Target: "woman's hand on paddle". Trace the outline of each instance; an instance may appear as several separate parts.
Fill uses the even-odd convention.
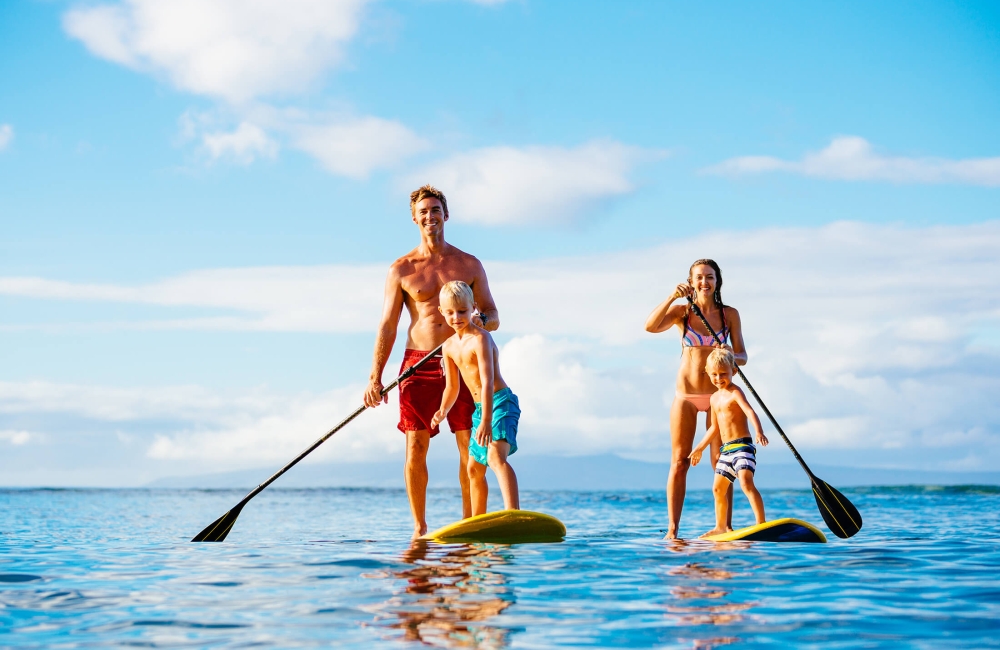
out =
[[[697,449],[692,451],[689,457],[692,466],[696,466],[701,460],[703,454],[703,450]]]
[[[442,422],[446,419],[448,412],[445,408],[441,408],[436,412],[432,418],[431,423],[431,427],[434,428],[438,426]]]
[[[373,408],[377,406],[381,403],[388,403],[388,393],[382,394],[384,387],[379,379],[371,379],[364,395],[364,402],[366,407]]]
[[[688,282],[678,284],[672,297],[674,299],[685,298],[693,295],[694,289]]]

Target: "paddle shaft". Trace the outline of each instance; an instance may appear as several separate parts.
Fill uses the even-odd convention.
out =
[[[787,437],[778,423],[765,404],[757,393],[740,368],[736,365],[736,370],[742,380],[764,412],[776,430],[781,436],[792,452],[795,458],[809,476],[812,481],[818,480]],[[724,343],[709,323],[697,304],[688,296],[689,304],[718,343],[724,346]]]
[[[244,505],[322,444],[341,429],[352,421],[369,407],[362,405],[327,433],[319,438],[300,454],[251,491],[232,510],[242,509]],[[398,377],[381,391],[380,395],[384,396],[403,381],[408,378],[420,367],[442,351],[443,343],[413,365],[409,367]]]

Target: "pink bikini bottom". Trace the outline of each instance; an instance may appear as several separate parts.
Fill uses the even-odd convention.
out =
[[[688,394],[677,392],[675,394],[675,398],[686,401],[694,406],[698,412],[707,412],[710,408],[710,399],[713,394]]]

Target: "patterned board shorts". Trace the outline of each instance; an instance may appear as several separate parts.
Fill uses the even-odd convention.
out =
[[[755,449],[752,438],[741,438],[726,443],[722,446],[720,456],[715,468],[715,472],[733,483],[737,479],[739,470],[749,470],[752,474],[756,469]]]

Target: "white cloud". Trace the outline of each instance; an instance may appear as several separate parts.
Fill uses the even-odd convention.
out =
[[[350,120],[311,123],[292,126],[294,146],[316,158],[330,173],[355,179],[365,179],[376,169],[396,167],[407,158],[429,148],[430,144],[399,122],[369,116]]]
[[[212,159],[229,158],[241,164],[251,164],[257,157],[274,158],[278,150],[278,145],[257,125],[244,121],[232,132],[218,132],[205,134],[202,138],[203,145]]]
[[[0,127],[0,151],[4,150],[10,143],[13,139],[14,135],[13,127],[9,124],[2,124]]]
[[[976,225],[921,228],[842,223],[821,227],[714,233],[624,253],[512,263],[485,262],[500,310],[504,345],[501,356],[505,377],[521,398],[524,417],[523,451],[572,455],[608,452],[662,459],[669,447],[667,417],[679,355],[676,332],[653,337],[641,329],[647,313],[686,276],[688,262],[710,254],[723,265],[725,300],[740,309],[750,353],[747,374],[798,447],[822,465],[835,453],[853,454],[849,463],[933,468],[964,460],[973,447],[983,470],[1000,461],[996,436],[999,429],[1000,355],[1000,221]],[[65,413],[118,424],[158,417],[180,420],[148,443],[153,459],[194,459],[213,449],[233,448],[235,463],[283,460],[352,409],[360,396],[360,385],[324,394],[287,397],[261,392],[227,397],[192,386],[151,391],[27,384],[0,384],[0,414]],[[145,286],[83,285],[28,278],[0,278],[0,294],[52,299],[99,300],[237,309],[249,314],[183,322],[187,327],[314,331],[371,332],[379,314],[385,265],[201,270]],[[400,450],[392,407],[369,417],[347,436],[354,459],[373,458]],[[0,429],[20,430],[22,425],[0,421]]]
[[[354,36],[365,0],[287,0],[280,2],[261,0],[127,0],[121,3],[73,9],[64,15],[63,26],[67,33],[82,42],[96,56],[138,70],[164,76],[179,89],[239,103],[264,95],[304,90],[324,72],[342,62],[344,45]]]
[[[800,161],[788,161],[768,156],[746,156],[733,158],[704,170],[708,173],[733,176],[779,171],[826,179],[855,181],[859,180],[888,181],[896,183],[948,183],[990,186],[1000,186],[1000,157],[956,160],[926,157],[920,158],[882,155],[874,151],[871,144],[863,138],[855,136],[842,136],[833,139],[829,146],[818,152],[807,153]]]
[[[14,446],[21,446],[26,444],[37,436],[27,431],[19,430],[0,430],[0,441],[8,442],[10,444]]]
[[[381,290],[387,269],[381,265],[363,266],[330,266],[311,267],[264,267],[244,269],[218,269],[193,272],[151,284],[132,286],[69,283],[29,277],[0,277],[0,295],[7,295],[62,300],[121,302],[173,306],[192,306],[239,310],[240,315],[177,319],[140,324],[141,327],[178,329],[357,332],[370,330],[381,304]]]
[[[532,146],[520,148],[505,146],[491,147],[458,154],[408,175],[403,184],[407,187],[428,183],[448,188],[449,208],[452,218],[461,221],[491,225],[518,223],[549,223],[563,221],[587,209],[592,202],[629,193],[635,188],[630,176],[635,167],[642,162],[662,156],[663,152],[653,152],[611,141],[593,141],[574,148]]]

